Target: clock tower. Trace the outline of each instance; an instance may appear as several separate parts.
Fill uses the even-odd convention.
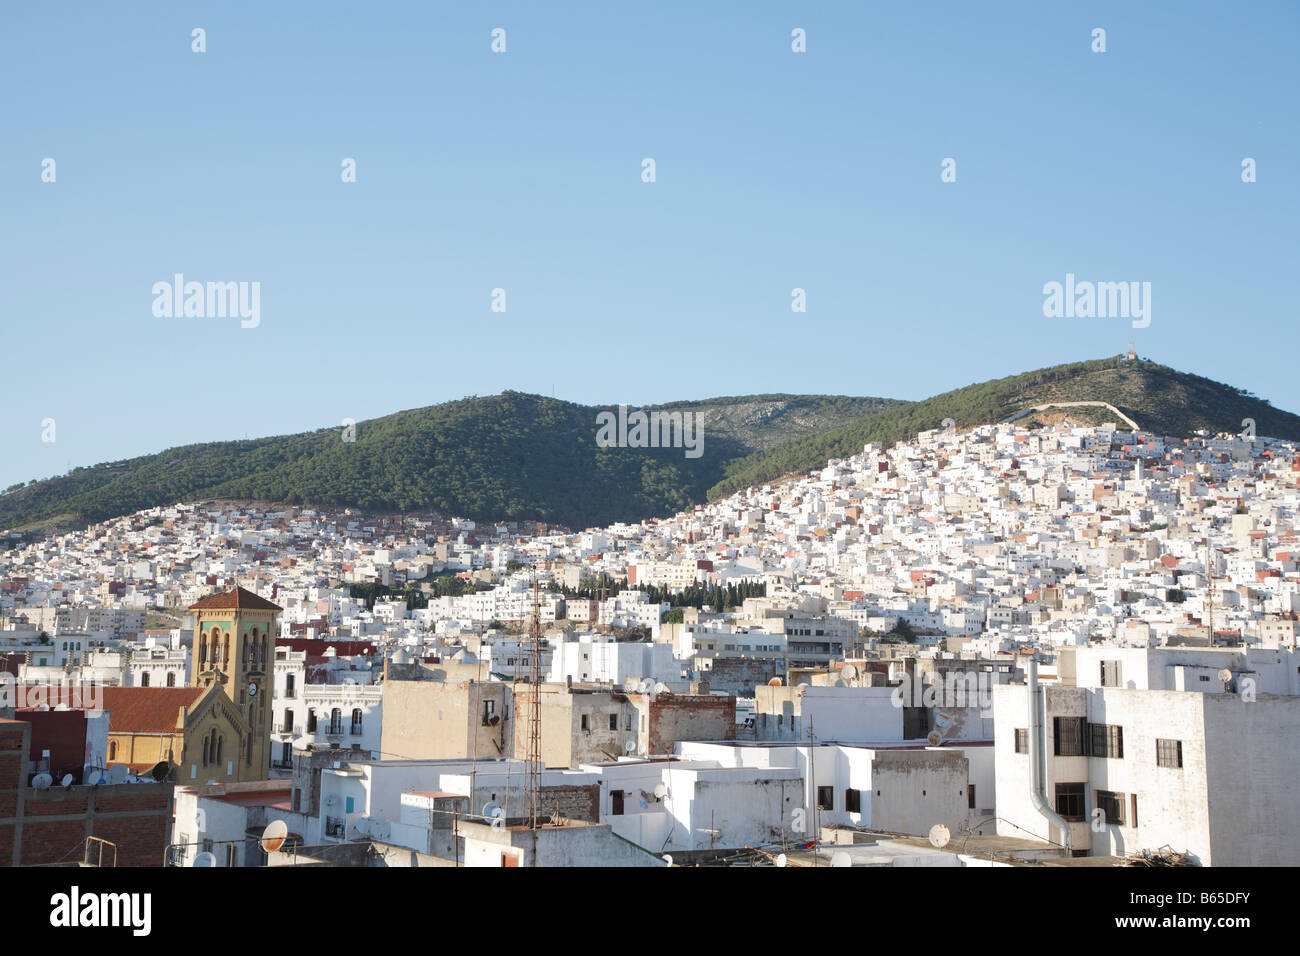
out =
[[[247,735],[241,741],[235,761],[235,775],[239,781],[266,779],[269,769],[272,694],[270,684],[279,606],[242,587],[211,596],[195,603],[189,609],[195,616],[191,685],[198,687],[218,685],[247,726]]]

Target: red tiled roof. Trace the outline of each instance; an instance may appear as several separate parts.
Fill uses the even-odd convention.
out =
[[[206,688],[193,687],[173,688],[139,687],[105,687],[100,689],[103,710],[110,712],[109,733],[153,733],[166,734],[176,732],[180,708],[193,706],[204,693]]]
[[[189,610],[198,609],[227,609],[270,610],[279,611],[283,610],[280,606],[242,587],[237,587],[231,591],[216,594],[200,600],[190,606]]]

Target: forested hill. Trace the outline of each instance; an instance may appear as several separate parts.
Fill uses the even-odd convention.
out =
[[[599,448],[596,443],[598,408],[515,392],[448,402],[357,423],[354,441],[344,441],[340,427],[263,439],[195,444],[128,460],[75,469],[66,475],[15,486],[0,495],[0,529],[42,530],[75,527],[161,505],[219,498],[390,511],[432,511],[484,520],[534,519],[579,528],[667,515],[749,486],[820,467],[829,459],[858,454],[866,442],[892,443],[952,420],[960,427],[1002,421],[1023,410],[1052,402],[1105,401],[1146,429],[1167,435],[1241,431],[1243,419],[1255,419],[1257,434],[1300,440],[1300,418],[1241,390],[1149,362],[1114,358],[1058,366],[969,386],[916,402],[834,396],[756,395],[674,403],[657,409],[703,416],[703,454],[691,459],[682,448]],[[1075,421],[1115,420],[1104,408],[1073,408],[1063,411]],[[1050,411],[1021,419],[1026,426],[1055,419]]]
[[[137,458],[75,469],[67,475],[11,487],[0,498],[0,528],[70,528],[178,501],[226,498],[384,510],[422,510],[489,520],[530,518],[580,527],[670,514],[704,500],[706,489],[721,479],[726,462],[902,404],[887,399],[828,396],[761,395],[676,403],[663,409],[703,415],[703,455],[687,459],[683,449],[597,448],[597,408],[508,391],[411,410],[356,424],[355,441],[344,442],[340,427],[262,439],[195,444]]]

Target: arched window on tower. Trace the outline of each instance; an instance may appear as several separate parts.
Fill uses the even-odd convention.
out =
[[[112,741],[109,745],[108,759],[111,761],[117,759],[118,744],[117,741]]]

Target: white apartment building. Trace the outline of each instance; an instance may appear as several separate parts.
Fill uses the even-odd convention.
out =
[[[600,636],[583,636],[575,640],[556,642],[546,681],[563,684],[567,679],[577,683],[607,683],[622,687],[629,678],[646,679],[659,682],[675,682],[681,680],[681,669],[670,645],[661,643],[619,642]]]
[[[1293,745],[1300,731],[1300,697],[1263,695],[1249,702],[1237,694],[1132,689],[1038,686],[1036,718],[1030,710],[1030,686],[1002,685],[994,689],[998,832],[1018,836],[1030,835],[1069,847],[1074,854],[1125,856],[1169,846],[1205,866],[1283,866],[1300,862],[1300,804],[1294,798],[1294,783],[1300,776],[1300,755]],[[1040,759],[1042,769],[1036,782],[1033,770]]]

